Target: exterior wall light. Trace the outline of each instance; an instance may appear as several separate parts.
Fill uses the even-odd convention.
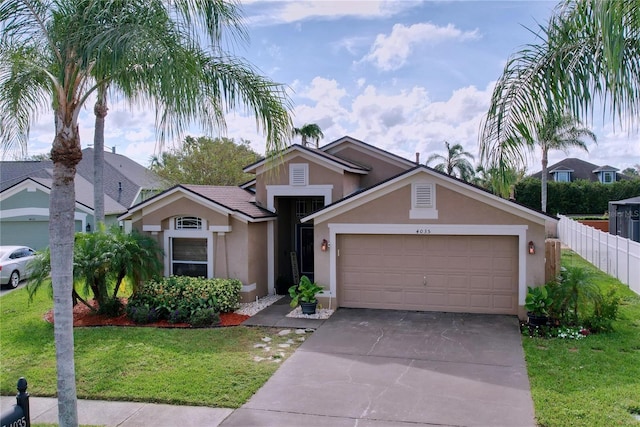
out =
[[[321,251],[326,252],[328,250],[329,246],[329,244],[327,240],[325,239],[323,239],[321,243]]]
[[[90,233],[91,231],[91,224],[89,223],[87,223],[85,229],[87,233]]]
[[[535,254],[535,246],[533,241],[529,241],[528,246],[528,253],[532,255],[533,254]]]

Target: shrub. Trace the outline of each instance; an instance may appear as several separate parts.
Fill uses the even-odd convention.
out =
[[[140,324],[144,324],[151,323],[158,321],[160,317],[157,309],[146,304],[137,305],[133,305],[129,303],[126,310],[127,315],[130,319],[136,323]]]
[[[613,328],[612,324],[617,319],[620,302],[620,297],[616,294],[615,289],[610,289],[608,293],[602,296],[601,300],[598,304],[594,304],[593,312],[591,316],[587,317],[583,322],[588,329],[593,332],[604,332],[611,331]]]
[[[196,310],[191,314],[189,323],[194,327],[206,327],[215,325],[220,322],[220,318],[213,308],[209,307],[210,308],[201,308]]]
[[[124,306],[121,300],[118,298],[111,297],[104,301],[103,302],[98,309],[98,314],[102,314],[111,317],[116,317],[120,315],[124,310]]]
[[[149,281],[140,286],[129,302],[135,306],[146,304],[150,307],[154,307],[160,316],[174,323],[189,321],[198,310],[210,308],[215,312],[231,312],[239,307],[242,283],[236,279],[208,279],[183,276],[172,276],[155,281]]]

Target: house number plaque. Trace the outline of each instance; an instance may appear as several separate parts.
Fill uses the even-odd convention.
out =
[[[416,234],[431,234],[431,230],[428,228],[419,228],[416,230]]]

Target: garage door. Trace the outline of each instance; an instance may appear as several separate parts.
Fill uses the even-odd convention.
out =
[[[338,240],[338,297],[340,306],[346,307],[504,314],[518,314],[518,256],[516,236],[462,236],[368,235],[339,235]]]

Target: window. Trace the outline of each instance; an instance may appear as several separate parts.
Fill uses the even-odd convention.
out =
[[[306,186],[308,183],[308,164],[293,164],[293,163],[289,165],[289,182],[291,186]]]
[[[202,219],[197,217],[177,217],[175,227],[177,229],[195,229],[199,230],[202,229]]]
[[[172,274],[178,276],[207,277],[207,239],[187,238],[173,238],[171,241],[171,260]]]
[[[601,173],[601,182],[604,183],[611,183],[615,181],[614,174],[614,172],[612,171],[604,171],[602,172]]]
[[[412,203],[410,213],[410,219],[437,219],[435,184],[427,182],[417,182],[412,184],[411,188],[412,194]]]
[[[568,171],[558,171],[554,173],[555,178],[555,182],[569,182],[571,181],[570,176],[570,172]]]

